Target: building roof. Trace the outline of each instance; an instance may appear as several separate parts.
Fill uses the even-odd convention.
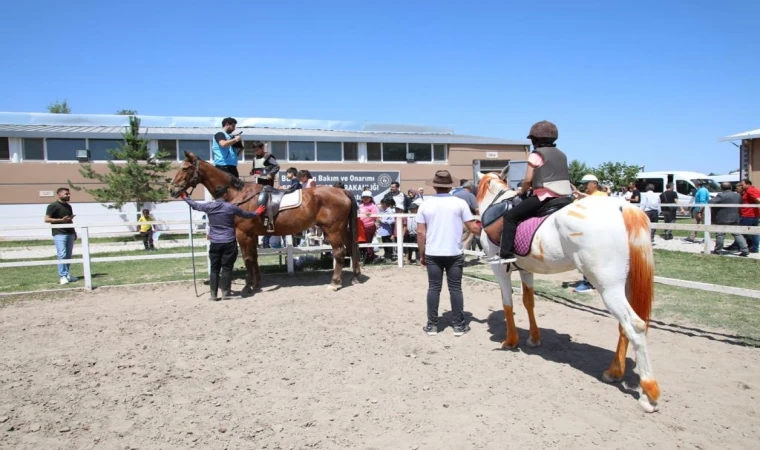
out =
[[[760,129],[753,129],[755,130],[744,131],[746,132],[739,133],[721,138],[719,141],[730,141],[747,139],[751,139],[760,138]]]
[[[380,124],[363,124],[355,122],[294,119],[252,118],[237,118],[237,131],[242,131],[245,138],[251,140],[289,140],[363,142],[399,142],[461,144],[530,145],[528,140],[514,140],[457,134],[451,129],[439,127],[408,125]],[[100,115],[0,112],[0,136],[14,137],[83,138],[120,139],[129,122],[129,117],[121,115]],[[137,115],[141,120],[140,133],[150,139],[209,140],[214,133],[220,130],[221,117],[178,117]]]

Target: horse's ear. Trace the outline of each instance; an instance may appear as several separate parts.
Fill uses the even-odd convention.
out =
[[[188,161],[195,161],[196,157],[193,153],[188,151],[184,151],[185,156]]]

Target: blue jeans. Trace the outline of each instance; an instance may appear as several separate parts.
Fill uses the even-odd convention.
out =
[[[75,234],[60,234],[53,236],[58,259],[69,259],[72,257],[72,253],[75,240]],[[67,277],[70,275],[69,270],[70,264],[58,264],[58,271],[59,277]]]
[[[757,252],[760,241],[760,235],[744,235],[746,241],[751,252]],[[749,218],[741,217],[740,220],[740,225],[745,226],[758,226],[760,219],[756,218]]]

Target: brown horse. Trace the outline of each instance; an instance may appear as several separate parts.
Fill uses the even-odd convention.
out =
[[[357,237],[357,203],[350,192],[336,188],[323,186],[317,188],[303,189],[301,205],[296,208],[279,212],[274,221],[276,235],[282,236],[295,234],[315,225],[322,228],[332,247],[332,252],[335,262],[335,268],[329,288],[337,291],[342,286],[342,273],[345,255],[351,256],[353,265],[353,282],[357,282],[360,275],[359,252]],[[263,185],[247,183],[225,172],[198,158],[192,153],[185,151],[186,158],[169,186],[172,197],[177,198],[180,194],[201,184],[211,193],[220,187],[228,187],[225,200],[238,204],[244,210],[252,211],[256,209],[258,193],[262,190]],[[235,221],[237,242],[240,246],[247,270],[246,285],[243,292],[249,293],[260,287],[261,274],[257,260],[257,250],[258,236],[267,234],[266,228],[260,219],[245,219],[236,217]]]

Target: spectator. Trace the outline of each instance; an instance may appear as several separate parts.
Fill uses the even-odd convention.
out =
[[[72,208],[70,204],[70,189],[63,187],[57,189],[56,194],[58,198],[56,201],[48,205],[44,219],[45,223],[54,224],[72,224],[74,216]],[[52,234],[55,245],[58,260],[64,260],[71,259],[73,250],[73,246],[77,236],[75,229],[71,228],[52,228]],[[62,263],[58,265],[59,282],[63,285],[72,282],[78,281],[78,278],[70,275],[70,263]]]
[[[641,192],[636,186],[635,182],[629,182],[628,193],[631,195],[625,198],[632,204],[641,204]]]
[[[632,193],[626,186],[622,186],[621,189],[620,193],[620,197],[624,198],[626,201],[630,201],[631,197],[632,197]]]
[[[390,190],[388,196],[392,198],[397,209],[401,209],[401,212],[404,213],[408,212],[409,206],[411,204],[412,200],[400,190],[400,184],[395,181],[391,183]]]
[[[420,205],[416,217],[417,225],[417,238],[420,264],[426,266],[428,276],[427,309],[427,324],[422,330],[429,335],[436,335],[438,331],[438,311],[444,271],[445,271],[451,300],[452,324],[455,337],[467,333],[470,329],[464,318],[464,301],[461,286],[464,259],[461,235],[462,228],[466,223],[471,233],[478,235],[481,231],[465,202],[449,193],[456,181],[447,170],[439,170],[429,183],[437,192]]]
[[[740,221],[739,211],[739,207],[718,207],[711,210],[712,223],[716,225],[739,225]],[[725,182],[721,184],[722,192],[718,194],[715,198],[709,201],[710,204],[715,204],[736,205],[740,204],[742,199],[740,194],[732,191],[732,187],[731,183]],[[749,256],[747,243],[743,235],[732,233],[734,240],[740,251],[740,256],[745,257]],[[716,244],[713,254],[722,254],[725,233],[716,233]]]
[[[359,243],[372,243],[374,237],[377,230],[375,219],[372,215],[378,215],[378,209],[374,202],[371,191],[366,190],[361,193],[361,203],[359,206],[358,213],[360,224],[364,237],[363,242]],[[362,248],[360,252],[362,255],[362,260],[370,262],[376,258],[372,247],[367,248]]]
[[[695,205],[702,205],[710,202],[710,197],[709,192],[703,185],[702,181],[698,180],[694,180],[694,185],[698,188],[693,198]],[[695,220],[696,225],[701,225],[704,221],[704,207],[694,206],[692,209],[692,216]],[[696,231],[691,231],[689,237],[685,240],[694,242],[696,236]]]
[[[407,196],[413,201],[417,199],[418,197],[417,191],[413,189],[409,189],[407,193]]]
[[[737,191],[741,196],[741,204],[752,205],[757,206],[760,202],[760,189],[754,187],[749,179],[744,179],[737,185]],[[739,209],[740,219],[740,225],[745,226],[751,226],[758,227],[760,220],[760,208],[752,207],[744,207]],[[750,253],[758,253],[758,249],[760,242],[760,235],[755,234],[753,235],[744,235],[745,240],[747,241]]]
[[[146,251],[154,251],[153,232],[155,226],[151,223],[155,220],[150,214],[150,209],[143,209],[141,217],[137,221],[143,224],[140,226],[140,234],[143,239],[144,246]]]
[[[646,192],[642,195],[640,207],[647,215],[651,223],[656,223],[659,221],[660,209],[660,199],[658,195],[654,193],[654,185],[649,183],[646,187]],[[651,228],[651,239],[654,243],[654,237],[657,229]]]
[[[418,193],[418,198],[422,200],[423,201],[425,200],[424,193],[424,187],[419,187],[417,191]]]
[[[581,184],[584,188],[584,192],[580,192],[579,190],[575,189],[572,195],[575,197],[575,202],[582,198],[592,196],[598,196],[605,197],[608,195],[599,189],[598,178],[592,174],[586,174],[581,180]],[[584,273],[583,280],[574,290],[575,292],[582,293],[590,293],[595,289]]]
[[[405,230],[404,239],[404,243],[412,243],[416,244],[417,240],[417,226],[416,215],[422,202],[417,199],[410,204],[409,213],[416,216],[406,218],[404,225]],[[419,249],[412,247],[405,249],[407,257],[407,263],[412,265],[412,256],[415,255],[415,261],[419,262]]]
[[[473,192],[474,186],[471,181],[465,181],[456,192],[452,191],[452,195],[465,201],[470,209],[471,214],[475,215],[479,215],[477,200]],[[466,226],[463,226],[463,233],[462,237],[464,249],[470,249],[472,241],[475,240],[480,247],[478,237],[469,232]]]
[[[392,198],[386,197],[381,200],[380,208],[378,209],[378,213],[381,217],[377,221],[378,225],[377,234],[385,244],[391,243],[394,239],[395,227],[395,219],[392,215],[395,213],[394,202]],[[384,247],[384,258],[387,260],[393,260],[393,254],[394,248],[390,247]]]
[[[208,213],[209,231],[208,237],[210,241],[209,253],[210,267],[210,300],[216,301],[220,299],[217,295],[218,288],[221,287],[223,298],[231,297],[232,270],[238,254],[235,232],[235,216],[250,219],[261,215],[265,209],[263,205],[258,207],[255,212],[248,212],[224,200],[227,189],[226,187],[220,187],[213,193],[215,201],[201,204],[190,199],[184,191],[181,195],[182,199],[193,209]]]
[[[671,223],[675,223],[676,219],[677,206],[678,200],[678,195],[675,191],[673,182],[666,185],[666,191],[660,194],[660,201],[661,205],[675,205],[673,206],[661,206],[663,216],[665,224]],[[670,240],[673,238],[672,230],[664,230],[663,239]],[[683,208],[680,209],[683,213]]]

